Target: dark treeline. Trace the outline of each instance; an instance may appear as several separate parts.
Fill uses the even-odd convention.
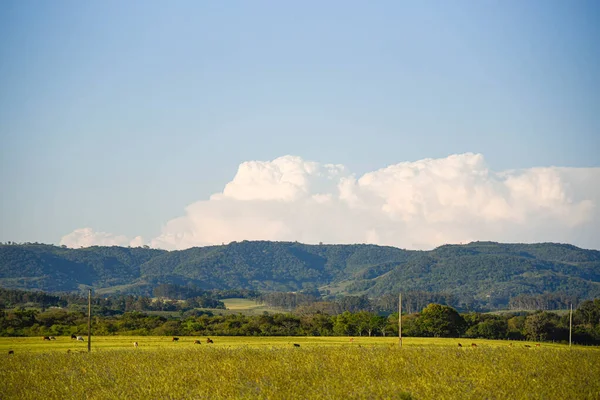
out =
[[[289,311],[296,310],[303,313],[320,312],[330,314],[337,314],[347,311],[353,312],[360,311],[369,311],[383,313],[392,313],[398,310],[399,299],[397,295],[386,294],[371,300],[366,296],[339,296],[335,298],[325,300],[316,294],[281,292],[268,292],[255,297],[257,302],[273,307]],[[449,306],[461,311],[487,311],[476,300],[464,297],[460,298],[450,293],[417,291],[402,292],[402,311],[410,314],[415,313],[432,303],[436,303]],[[520,295],[510,299],[510,310],[560,310],[568,309],[571,304],[577,305],[580,300],[576,297],[559,294],[545,294],[541,295]]]
[[[302,313],[320,312],[330,314],[338,314],[347,311],[353,312],[362,311],[370,311],[384,313],[391,313],[398,310],[399,299],[397,295],[384,295],[374,299],[369,299],[366,295],[360,296],[339,296],[335,298],[324,300],[316,294],[281,292],[270,292],[262,294],[256,298],[257,302],[273,307],[291,311],[299,309]],[[414,313],[431,303],[437,303],[450,306],[459,309],[464,308],[456,296],[444,293],[435,293],[419,291],[410,291],[403,294],[403,312]]]
[[[249,316],[240,314],[228,315],[214,315],[210,312],[190,310],[177,317],[165,317],[134,311],[118,315],[94,315],[93,320],[93,335],[127,335],[240,336],[398,336],[398,314],[394,313],[386,316],[367,311],[345,312],[335,315],[320,313],[284,313]],[[460,314],[454,308],[444,305],[431,303],[418,313],[404,314],[402,318],[404,337],[453,337],[568,342],[569,333],[569,316],[545,311],[530,313],[520,312],[497,315],[472,312]],[[86,333],[87,328],[86,313],[55,308],[42,311],[21,309],[0,311],[0,336],[57,336]],[[600,298],[593,301],[584,301],[575,311],[573,317],[573,343],[600,345]]]
[[[568,309],[571,304],[578,304],[580,299],[576,296],[571,296],[560,294],[542,294],[538,295],[519,295],[510,299],[509,304],[509,308],[512,310],[553,310]]]
[[[130,295],[92,296],[92,303],[95,314],[106,315],[122,314],[126,312],[137,311],[186,311],[198,308],[225,309],[224,303],[220,299],[233,297],[254,298],[260,293],[249,290],[216,290],[206,291],[193,287],[166,284],[157,286],[154,290],[154,298],[143,296]],[[6,289],[0,288],[0,308],[6,309],[15,308],[38,308],[44,311],[48,308],[53,307],[67,308],[71,310],[77,310],[87,307],[88,300],[87,296],[69,293],[49,294],[41,292]]]
[[[110,315],[133,311],[186,311],[196,308],[209,308],[224,309],[223,298],[244,298],[253,299],[258,303],[289,312],[293,311],[299,314],[321,313],[335,315],[348,311],[352,312],[365,311],[387,314],[398,311],[398,296],[389,294],[372,299],[365,296],[341,296],[323,299],[317,291],[303,293],[279,292],[271,292],[261,293],[257,291],[244,289],[204,290],[192,285],[159,284],[152,291],[153,297],[138,295],[119,295],[93,296],[92,303],[101,315]],[[80,308],[87,305],[87,296],[70,293],[49,294],[37,291],[28,291],[0,288],[0,308],[34,307],[43,310],[50,307]],[[449,293],[416,291],[403,292],[403,313],[414,314],[433,302],[452,307],[462,312],[477,311],[487,311],[477,306],[476,302],[471,299],[460,298]],[[510,299],[510,310],[552,310],[567,309],[571,303],[577,306],[579,298],[560,294],[544,294],[542,295],[521,295]]]
[[[163,298],[179,300],[186,300],[198,297],[208,297],[216,299],[235,298],[257,298],[261,294],[257,291],[245,289],[206,290],[201,289],[194,285],[188,285],[184,286],[175,284],[161,284],[152,289],[152,295],[157,298]]]

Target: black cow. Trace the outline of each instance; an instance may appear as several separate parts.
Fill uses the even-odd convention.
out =
[[[173,337],[172,340],[172,342],[176,342],[180,340],[179,339],[178,337]]]
[[[14,350],[9,350],[8,353],[8,355],[14,355]]]
[[[47,341],[51,340],[50,337],[46,336],[45,336],[43,338],[44,341],[49,340]]]
[[[71,339],[77,339],[77,336],[74,334],[72,334],[71,337]]]
[[[461,343],[458,343],[458,347],[462,347]]]
[[[300,347],[300,344],[294,343],[293,346],[296,347]]]
[[[213,340],[209,338],[207,338],[206,342],[209,343],[213,343]]]
[[[201,344],[201,341],[199,340],[194,340],[194,344]]]

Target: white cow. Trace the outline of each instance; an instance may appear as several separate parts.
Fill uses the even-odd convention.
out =
[[[84,341],[84,338],[81,336],[77,336],[77,341]]]
[[[138,342],[133,342],[133,346],[136,348],[138,348]]]

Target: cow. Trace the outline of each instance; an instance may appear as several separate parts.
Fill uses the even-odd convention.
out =
[[[537,342],[536,347],[541,347],[540,343],[538,343]]]
[[[354,338],[350,338],[350,343],[353,343],[354,342]]]
[[[194,344],[201,344],[201,341],[199,340],[194,340]]]
[[[179,339],[178,337],[173,337],[172,340],[172,342],[176,342],[180,340]]]
[[[458,347],[462,347],[461,343],[458,343]]]
[[[8,355],[14,355],[14,350],[9,350],[8,353]]]
[[[77,339],[77,336],[75,334],[71,334],[71,339]]]
[[[300,347],[300,344],[294,343],[293,346],[296,347]]]
[[[81,336],[77,336],[76,339],[78,341],[84,341],[84,338]]]
[[[529,345],[524,345],[524,347],[528,348],[532,347]]]
[[[133,342],[133,346],[136,348],[138,348],[138,342],[136,341],[137,342]]]
[[[214,343],[212,339],[208,338],[207,338],[206,342],[210,344],[210,343]]]
[[[477,347],[477,344],[476,343],[472,343],[471,346],[472,347]]]
[[[43,339],[44,341],[49,340],[47,341],[51,340],[49,336],[44,336]]]
[[[55,340],[57,339],[53,336],[50,336],[49,339],[51,340]]]
[[[509,347],[513,347],[513,343],[509,343]]]

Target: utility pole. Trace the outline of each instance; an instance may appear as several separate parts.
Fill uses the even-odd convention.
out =
[[[400,292],[399,297],[399,346],[402,347],[402,297]]]
[[[91,289],[89,289],[88,294],[88,352],[91,352]]]
[[[572,318],[573,306],[572,302],[570,307],[569,324],[569,347],[571,347],[572,341]]]

